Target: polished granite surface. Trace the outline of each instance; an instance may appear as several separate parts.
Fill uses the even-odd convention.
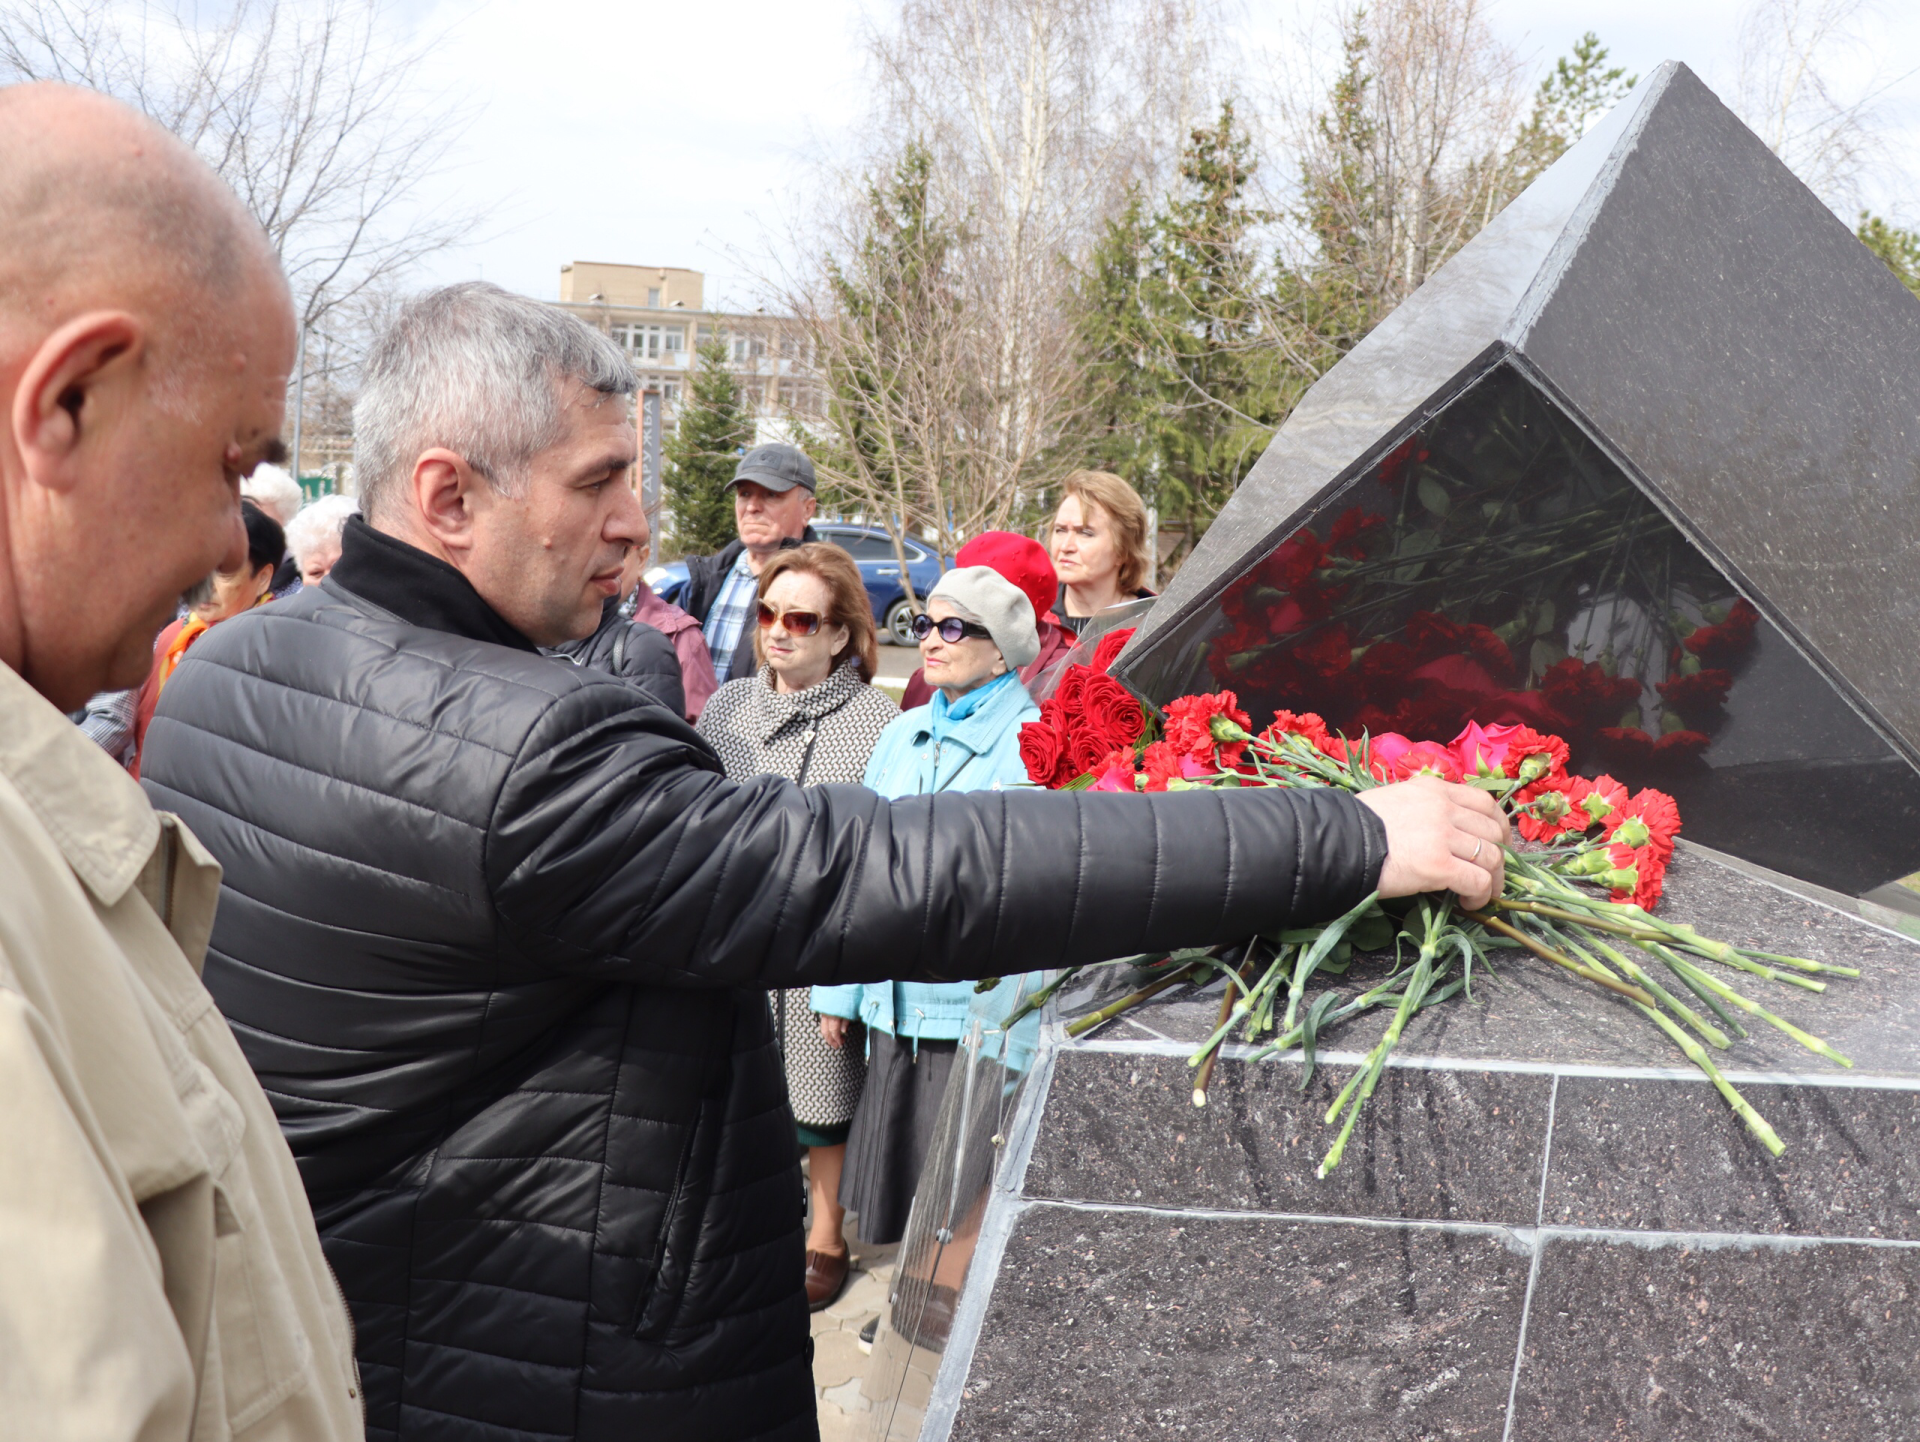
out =
[[[1920,943],[1693,850],[1678,858],[1664,914],[1717,936],[1862,967],[1862,978],[1779,1006],[1857,1055],[1850,1073],[1755,1034],[1722,1060],[1788,1146],[1772,1159],[1704,1081],[1630,1014],[1522,958],[1507,963],[1502,985],[1413,1029],[1335,1174],[1318,1179],[1326,1105],[1376,1031],[1362,1026],[1325,1042],[1318,1073],[1302,1091],[1299,1058],[1222,1061],[1204,1110],[1191,1104],[1191,1041],[1210,1030],[1219,993],[1172,992],[1077,1042],[1048,1026],[1028,1107],[996,1133],[995,1155],[1010,1155],[986,1209],[982,1243],[921,1438],[1497,1439],[1501,1442],[1660,1437],[1888,1442],[1920,1436],[1920,1141]],[[1084,987],[1077,1009],[1098,1004],[1099,988]]]

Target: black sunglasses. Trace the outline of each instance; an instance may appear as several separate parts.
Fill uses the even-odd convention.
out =
[[[817,612],[802,610],[777,611],[762,601],[758,607],[758,627],[769,630],[778,620],[789,634],[802,637],[814,636],[820,629],[823,617]]]
[[[937,621],[923,613],[914,617],[911,624],[911,633],[917,641],[923,641],[936,630],[942,640],[950,644],[957,643],[968,637],[991,639],[991,633],[984,627],[953,616]]]

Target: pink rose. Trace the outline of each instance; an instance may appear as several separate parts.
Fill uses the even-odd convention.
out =
[[[1469,721],[1465,728],[1454,740],[1449,748],[1463,776],[1499,776],[1505,774],[1505,765],[1510,739],[1520,728],[1512,724],[1483,727],[1477,722]]]

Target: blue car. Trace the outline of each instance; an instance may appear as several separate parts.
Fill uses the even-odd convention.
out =
[[[881,640],[909,646],[916,644],[910,630],[913,611],[907,599],[893,542],[884,529],[825,521],[814,526],[817,536],[848,551],[858,566],[869,595]],[[915,596],[922,601],[945,570],[935,552],[923,543],[907,537],[903,543]],[[677,605],[689,579],[684,563],[674,562],[650,569],[645,576],[650,588],[663,599]]]

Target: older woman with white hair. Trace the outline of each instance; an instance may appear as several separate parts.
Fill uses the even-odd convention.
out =
[[[930,592],[925,613],[916,619],[925,676],[936,692],[928,704],[905,712],[882,732],[866,771],[865,785],[887,797],[984,790],[1027,779],[1019,754],[1019,727],[1040,713],[1016,673],[1038,655],[1039,641],[1033,604],[1017,586],[987,566],[949,570]],[[841,1204],[858,1215],[860,1236],[871,1245],[900,1241],[974,990],[972,983],[889,982],[813,988],[812,1003],[829,1044],[842,1045],[854,1020],[866,1023],[869,1048],[868,1072],[849,1135],[839,1196]]]
[[[343,531],[348,520],[359,513],[358,503],[353,498],[337,494],[323,497],[304,507],[286,527],[287,546],[296,564],[301,585],[317,585],[330,571],[341,555]]]

